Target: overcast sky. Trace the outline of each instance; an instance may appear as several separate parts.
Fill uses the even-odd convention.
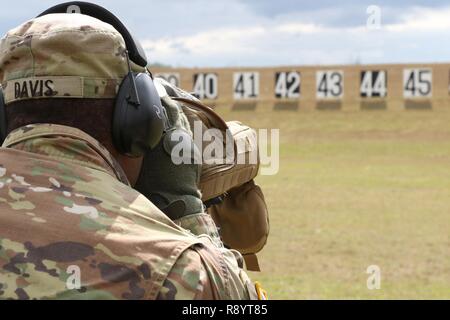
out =
[[[150,61],[179,66],[198,67],[298,65],[327,64],[421,62],[450,62],[450,1],[356,1],[250,0],[99,0],[94,2],[104,6],[117,15],[142,42]],[[38,14],[49,7],[62,1],[38,0],[3,1],[0,13],[0,30],[2,34]],[[367,28],[367,21],[370,17],[366,9],[371,5],[377,5],[381,10],[381,28]]]

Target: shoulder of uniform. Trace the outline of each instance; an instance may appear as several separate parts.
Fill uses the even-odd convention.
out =
[[[77,128],[67,126],[52,124],[34,124],[30,125],[24,126],[13,131],[8,135],[3,143],[2,147],[7,148],[13,147],[13,146],[26,141],[39,138],[55,136],[68,137],[74,139],[74,143],[76,146],[78,140],[86,143],[95,150],[98,154],[108,165],[118,179],[125,184],[129,185],[129,182],[123,170],[107,149],[98,141],[83,131]]]
[[[165,300],[189,300],[198,299],[199,297],[206,298],[204,293],[211,292],[210,287],[206,285],[209,281],[207,272],[202,262],[200,254],[196,251],[191,249],[187,249],[178,258],[164,282],[159,294],[158,299]]]

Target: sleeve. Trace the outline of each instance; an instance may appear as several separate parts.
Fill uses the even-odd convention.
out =
[[[207,239],[203,239],[201,246],[195,246],[184,253],[176,263],[163,286],[165,292],[172,292],[168,298],[183,299],[201,299],[212,300],[216,299],[239,300],[258,299],[255,286],[243,269],[243,257],[238,251],[225,248],[222,242],[216,225],[210,215],[203,213],[186,216],[175,221],[176,224],[199,237],[207,235]],[[177,292],[178,296],[172,294]]]
[[[213,287],[209,279],[208,274],[199,254],[195,250],[189,249],[180,256],[165,280],[157,298],[159,300],[214,300],[219,298]]]
[[[241,300],[258,299],[255,287],[247,275],[238,264],[238,260],[232,250],[222,249],[218,255],[216,249],[200,246],[185,251],[176,262],[164,282],[157,299],[160,300]]]

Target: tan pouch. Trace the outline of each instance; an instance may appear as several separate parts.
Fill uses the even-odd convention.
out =
[[[252,180],[244,184],[229,191],[224,198],[222,203],[212,206],[207,210],[219,228],[219,232],[225,245],[238,251],[243,255],[248,270],[255,271],[260,271],[258,261],[256,255],[266,244],[270,228],[267,207],[261,188]]]
[[[228,129],[232,136],[234,154],[234,158],[231,164],[203,166],[200,182],[200,189],[202,192],[202,198],[204,201],[222,195],[229,190],[252,180],[257,176],[259,168],[259,162],[256,131],[245,125],[237,121],[227,122]]]

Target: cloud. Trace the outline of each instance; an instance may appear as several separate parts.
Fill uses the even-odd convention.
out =
[[[354,26],[333,26],[318,18],[304,22],[300,20],[288,19],[284,16],[279,16],[272,19],[263,19],[258,23],[250,26],[213,28],[207,31],[202,31],[192,35],[175,37],[168,37],[143,41],[151,59],[179,66],[259,66],[299,64],[328,64],[416,62],[429,62],[448,61],[450,57],[450,34],[449,30],[450,22],[447,18],[450,14],[450,7],[436,8],[413,7],[406,10],[396,11],[391,8],[385,9],[392,15],[393,11],[397,12],[395,20],[385,24],[382,13],[382,24],[379,30],[368,29],[365,24],[367,18],[365,10],[362,14],[362,23]],[[188,55],[176,49],[171,43],[176,43],[187,50]]]
[[[396,32],[404,32],[421,31],[419,32],[428,31],[450,31],[450,21],[449,17],[450,13],[450,7],[435,9],[423,7],[413,7],[407,12],[400,15],[400,22],[385,26],[387,31]]]
[[[116,14],[143,43],[151,61],[180,66],[263,66],[268,65],[364,63],[449,61],[450,55],[450,18],[450,8],[445,1],[432,1],[344,0],[337,2],[333,0],[314,1],[298,0],[192,0],[188,2],[183,0],[162,1],[158,0],[93,0]],[[8,4],[0,13],[0,27],[3,33],[36,15],[50,6],[61,1],[55,0],[28,1],[18,0]],[[375,1],[382,9],[382,26],[380,30],[367,30],[366,25],[366,7]]]

